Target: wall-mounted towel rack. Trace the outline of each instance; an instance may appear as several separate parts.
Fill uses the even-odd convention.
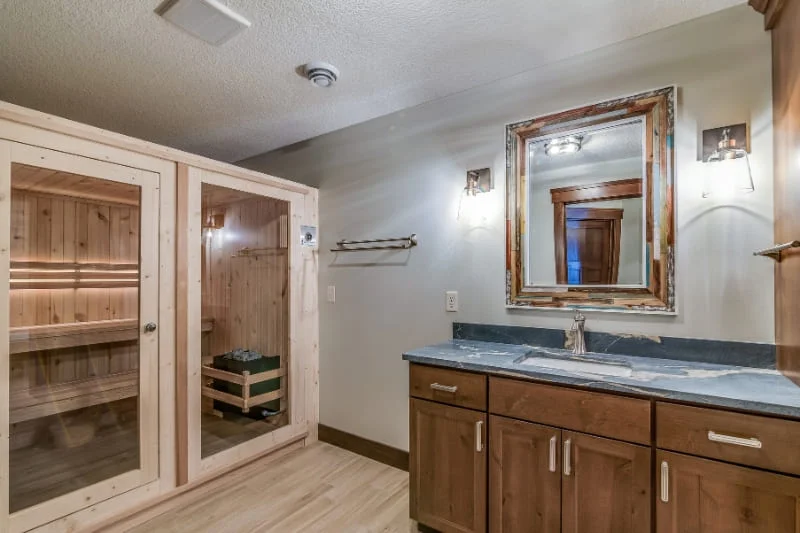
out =
[[[765,256],[770,257],[775,260],[779,262],[781,261],[781,252],[788,249],[792,248],[796,248],[800,247],[800,240],[795,240],[790,242],[778,245],[768,248],[754,252],[753,255],[758,256]]]
[[[395,250],[410,249],[418,244],[416,233],[406,237],[353,241],[354,240],[341,240],[337,242],[337,248],[330,249],[333,252],[346,252],[376,250]]]

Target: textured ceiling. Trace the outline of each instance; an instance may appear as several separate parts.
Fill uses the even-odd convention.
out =
[[[162,0],[0,0],[0,99],[108,129],[223,160],[235,161],[603,46],[745,2],[740,0],[229,0],[227,4],[253,21],[253,27],[220,48],[213,47],[178,30],[153,12]],[[331,90],[316,89],[296,74],[296,66],[315,59],[331,61],[342,71],[341,81]]]

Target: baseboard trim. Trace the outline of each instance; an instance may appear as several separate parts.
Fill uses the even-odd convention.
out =
[[[318,425],[319,436],[319,440],[402,470],[408,471],[409,465],[409,453],[405,451],[346,432],[321,424]]]

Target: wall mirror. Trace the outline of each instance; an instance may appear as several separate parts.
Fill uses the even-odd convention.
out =
[[[514,307],[545,308],[593,308],[614,311],[674,313],[673,123],[675,90],[671,87],[507,125],[507,305]]]

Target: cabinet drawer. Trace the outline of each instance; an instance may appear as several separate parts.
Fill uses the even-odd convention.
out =
[[[658,402],[656,413],[656,438],[658,447],[750,466],[800,475],[800,454],[797,450],[797,444],[800,440],[800,422],[796,422],[694,407]]]
[[[447,369],[412,364],[410,368],[410,396],[478,410],[486,410],[486,399],[487,379],[485,375]]]
[[[651,444],[651,408],[650,401],[534,383],[492,377],[489,381],[489,409],[492,413],[601,436],[637,443]]]

